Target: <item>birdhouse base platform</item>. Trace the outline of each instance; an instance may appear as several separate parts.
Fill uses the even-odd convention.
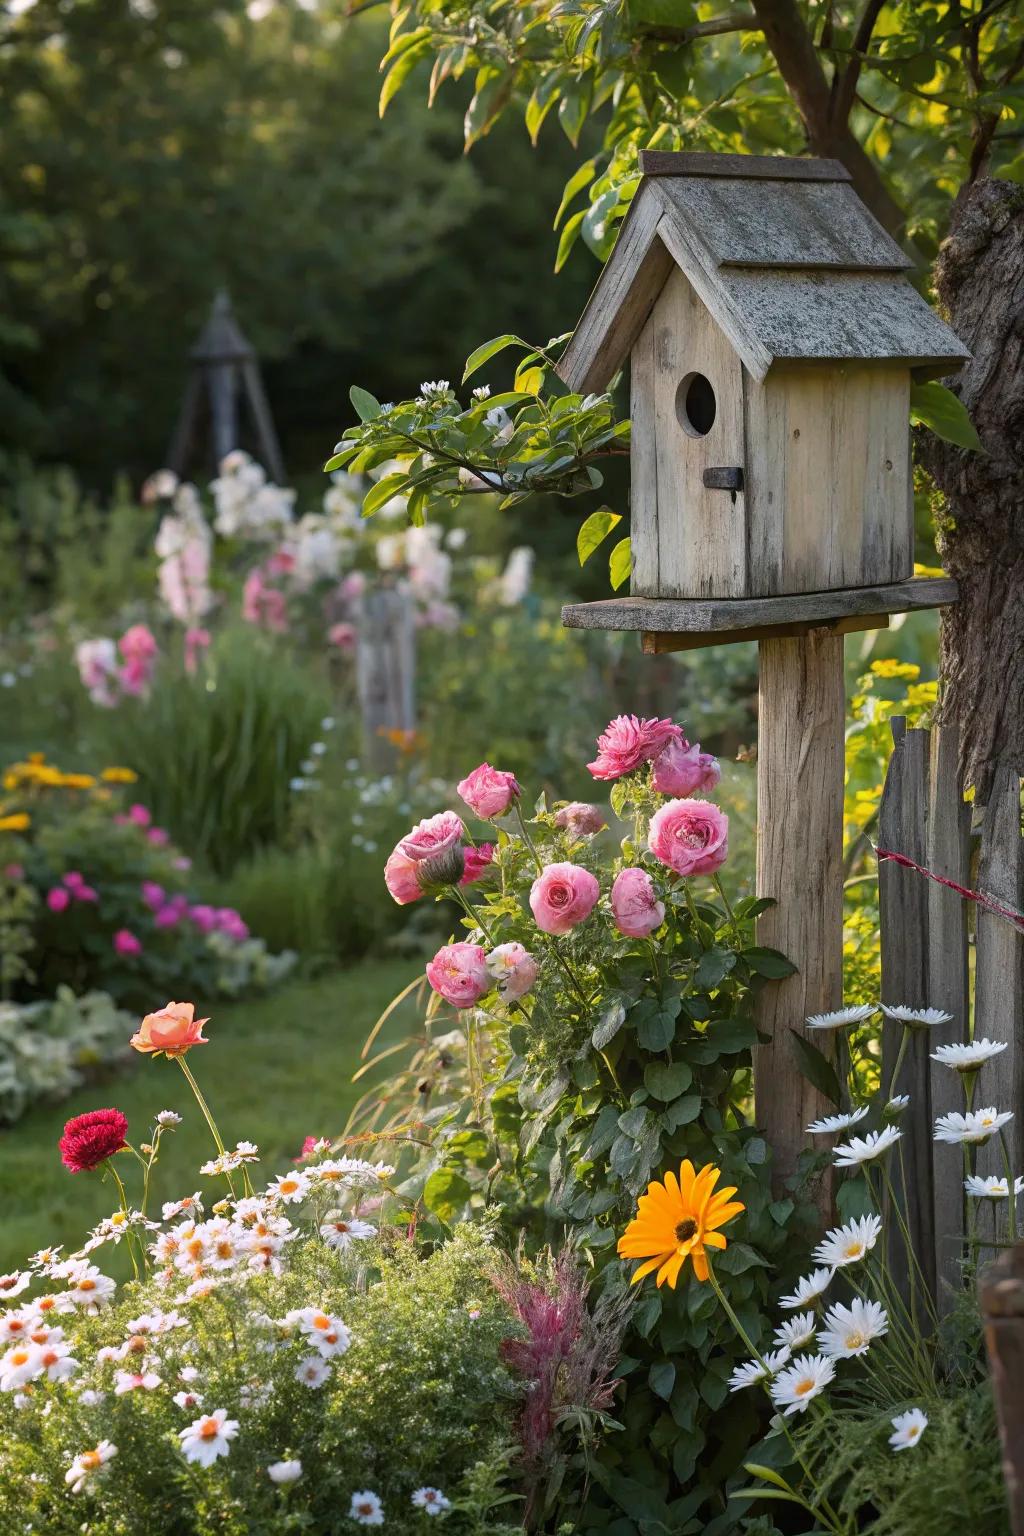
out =
[[[631,596],[563,606],[563,627],[640,633],[644,651],[653,654],[745,641],[804,635],[813,631],[842,635],[846,633],[888,627],[891,614],[948,606],[957,600],[957,582],[948,577],[917,577],[903,582],[869,587],[768,597],[696,600]]]

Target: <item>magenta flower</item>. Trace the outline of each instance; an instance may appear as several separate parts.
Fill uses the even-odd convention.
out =
[[[144,881],[140,887],[143,902],[151,911],[157,911],[166,904],[166,894],[164,888],[158,883],[151,881]]]
[[[615,780],[633,771],[646,762],[652,760],[672,741],[685,741],[680,728],[668,719],[647,718],[641,719],[634,715],[620,715],[611,721],[597,741],[598,757],[587,766],[593,777],[602,780]]]
[[[152,845],[162,847],[167,845],[170,840],[168,832],[160,827],[150,826],[146,832],[146,838]]]
[[[444,946],[427,965],[426,974],[432,988],[458,1009],[470,1008],[484,996],[493,984],[486,962],[486,953],[482,946],[463,942]]]
[[[155,926],[164,929],[169,929],[175,927],[181,922],[183,914],[177,906],[169,903],[161,907],[155,912],[154,919]]]
[[[651,877],[646,871],[636,867],[622,869],[613,883],[610,899],[614,922],[619,932],[628,937],[645,938],[660,927],[665,917],[665,905],[657,897]]]
[[[184,639],[184,665],[187,674],[194,675],[197,669],[200,652],[209,648],[211,641],[210,631],[204,628],[196,627],[189,627],[186,631]]]
[[[659,861],[680,875],[689,876],[714,873],[724,864],[728,854],[728,817],[716,806],[700,799],[673,799],[662,807],[652,819],[649,830],[649,849]]]
[[[480,879],[493,862],[495,850],[495,845],[488,843],[475,846],[467,846],[464,851],[464,870],[459,885],[465,885],[471,884]]]
[[[59,886],[51,889],[47,895],[47,905],[52,912],[60,913],[66,910],[71,901],[71,894],[66,888]]]
[[[420,861],[442,854],[462,841],[464,834],[463,822],[455,812],[446,811],[420,821],[397,845],[406,857],[415,861]]]
[[[475,814],[483,819],[491,819],[503,816],[508,812],[521,793],[520,786],[512,773],[493,768],[485,761],[457,785],[457,793]]]
[[[600,892],[599,883],[591,872],[571,863],[560,863],[547,866],[533,883],[529,899],[532,912],[539,928],[546,933],[557,935],[565,934],[584,920],[596,905]]]
[[[218,922],[216,910],[212,906],[204,904],[198,904],[189,908],[188,915],[194,926],[203,934],[208,934],[216,929]]]
[[[123,928],[116,931],[113,937],[113,947],[116,953],[123,956],[134,956],[142,953],[143,947],[140,940],[129,930]]]
[[[148,809],[140,804],[134,804],[129,808],[128,815],[128,820],[135,825],[145,828],[149,826],[152,819],[151,814]]]
[[[22,880],[25,874],[24,866],[17,863],[10,863],[4,866],[2,873],[5,879],[16,882]]]
[[[690,745],[683,739],[669,742],[654,761],[653,788],[659,793],[682,798],[708,793],[715,788],[721,777],[720,765],[713,755],[701,752],[699,743]]]

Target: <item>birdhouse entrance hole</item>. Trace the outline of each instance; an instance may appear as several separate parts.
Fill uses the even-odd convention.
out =
[[[709,433],[716,418],[717,404],[714,390],[708,378],[699,372],[691,372],[682,379],[676,392],[676,413],[680,424],[689,436],[702,437]]]

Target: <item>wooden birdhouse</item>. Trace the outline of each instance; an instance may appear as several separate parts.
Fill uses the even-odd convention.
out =
[[[812,617],[838,619],[872,608],[865,594],[882,588],[876,613],[932,603],[936,590],[906,587],[913,573],[913,505],[909,415],[910,380],[952,373],[967,351],[908,281],[906,256],[859,199],[842,164],[829,160],[643,152],[643,178],[614,250],[561,361],[559,373],[575,392],[601,392],[628,360],[631,386],[631,593],[638,598],[726,602],[815,596]],[[803,610],[784,602],[745,614],[752,624],[782,622]],[[570,607],[565,622],[599,622]],[[656,629],[655,623],[616,623],[610,627]]]

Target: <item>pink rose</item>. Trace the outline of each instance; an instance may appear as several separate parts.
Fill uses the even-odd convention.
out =
[[[385,864],[384,879],[388,890],[394,900],[400,904],[409,904],[421,898],[423,894],[417,876],[417,862],[403,853],[400,844],[392,853]]]
[[[700,799],[673,799],[663,806],[652,818],[649,831],[649,848],[656,858],[678,874],[685,876],[713,873],[723,865],[728,855],[728,817],[716,806]]]
[[[486,953],[482,946],[469,943],[455,943],[442,947],[426,968],[426,974],[432,988],[458,1009],[472,1007],[492,987],[492,981],[486,965]]]
[[[629,867],[620,872],[613,883],[610,900],[615,925],[622,935],[634,938],[645,938],[662,925],[665,915],[665,904],[657,899],[651,876],[644,869]]]
[[[484,761],[456,786],[458,794],[474,813],[483,819],[491,819],[505,815],[522,791],[513,773],[494,769]]]
[[[621,715],[611,721],[597,741],[598,757],[587,766],[593,777],[603,780],[617,779],[633,771],[645,762],[654,759],[670,741],[683,740],[682,731],[671,720]]]
[[[415,861],[424,860],[445,852],[460,842],[464,834],[463,822],[455,812],[446,811],[420,821],[398,844],[398,848],[409,858]]]
[[[584,802],[572,802],[557,811],[554,818],[557,826],[569,832],[571,837],[577,838],[598,833],[606,827],[607,823],[604,813],[595,805]]]
[[[464,871],[459,884],[466,885],[473,883],[480,878],[493,861],[495,849],[493,844],[482,844],[477,846],[467,846],[464,851]]]
[[[600,892],[599,883],[592,873],[572,863],[560,863],[547,866],[533,883],[530,895],[530,906],[538,926],[544,932],[557,935],[567,933],[585,919],[596,905]]]
[[[539,964],[533,955],[520,943],[510,942],[496,947],[487,955],[487,969],[496,980],[499,992],[504,998],[515,1000],[521,998],[533,987],[539,972]]]
[[[64,887],[54,887],[48,893],[46,900],[50,910],[55,913],[60,913],[66,910],[71,900],[71,893]]]
[[[706,793],[714,789],[720,780],[721,772],[718,760],[710,754],[701,752],[699,742],[691,745],[681,738],[669,742],[654,761],[653,787],[658,793],[685,798],[698,793]]]
[[[123,956],[134,956],[140,954],[143,946],[139,940],[129,929],[118,929],[113,936],[113,947],[116,953]]]

